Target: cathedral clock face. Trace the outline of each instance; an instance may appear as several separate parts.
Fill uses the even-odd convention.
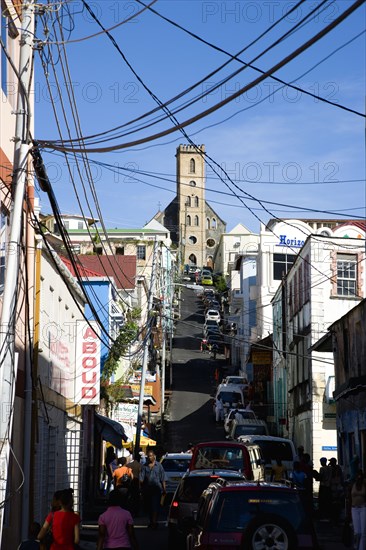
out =
[[[192,180],[191,182],[190,180],[190,185],[191,187],[195,187],[196,186],[196,182]]]
[[[207,245],[208,247],[212,247],[215,246],[215,240],[211,238],[207,240]]]

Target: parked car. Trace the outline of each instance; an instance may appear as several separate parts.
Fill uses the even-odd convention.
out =
[[[210,309],[206,312],[205,317],[205,319],[208,320],[215,320],[218,322],[220,322],[221,318],[219,311],[218,311],[214,309]]]
[[[244,400],[244,394],[241,387],[239,386],[224,384],[220,384],[217,388],[215,399],[213,406],[213,413],[216,418],[216,402],[219,398],[222,401],[224,409],[224,417],[231,408],[243,408]]]
[[[207,340],[210,337],[215,336],[219,338],[221,338],[221,334],[219,329],[214,327],[208,327],[206,331],[205,329],[204,335]]]
[[[201,276],[201,284],[209,286],[208,285],[212,286],[213,284],[213,279],[211,275],[206,275],[208,274]]]
[[[257,418],[255,412],[253,411],[240,408],[238,409],[233,408],[228,411],[228,412],[225,417],[224,422],[224,428],[226,433],[229,433],[231,430],[231,425],[235,418],[235,414],[241,415],[242,419],[255,419]]]
[[[240,472],[249,480],[256,480],[263,479],[264,469],[261,460],[261,452],[259,447],[254,445],[250,446],[250,448],[242,443],[234,441],[213,441],[198,443],[193,450],[192,456],[192,460],[189,466],[190,471],[205,469],[219,469],[232,470]]]
[[[203,326],[203,332],[205,336],[205,332],[209,326],[219,327],[218,322],[215,320],[206,320]]]
[[[261,448],[262,454],[265,461],[265,471],[266,479],[270,480],[272,471],[272,465],[276,464],[276,459],[280,459],[286,468],[288,477],[290,480],[292,477],[293,467],[293,463],[296,457],[296,451],[293,442],[287,438],[275,437],[267,435],[243,435],[238,437],[238,440],[246,444],[256,444]]]
[[[167,477],[166,484],[166,491],[169,495],[169,493],[174,493],[182,477],[189,467],[190,462],[192,458],[192,453],[181,453],[167,453],[162,457],[160,461],[163,467]]]
[[[238,548],[248,550],[309,550],[319,548],[310,515],[305,512],[300,491],[287,485],[264,483],[239,482],[219,480],[210,484],[200,497],[197,514],[197,518],[187,538],[187,550],[222,550],[228,548]]]
[[[231,429],[226,438],[236,440],[241,436],[254,435],[268,435],[268,428],[266,422],[262,420],[256,419],[244,419],[241,421],[234,420],[232,423]]]
[[[241,473],[231,470],[223,470],[204,469],[200,470],[196,470],[185,473],[181,479],[176,490],[170,505],[167,522],[168,524],[169,548],[173,549],[180,546],[184,548],[190,525],[198,506],[199,499],[203,491],[207,488],[209,484],[218,479],[244,480],[245,478]]]
[[[241,376],[237,376],[231,375],[226,377],[223,381],[224,383],[238,385],[242,387],[245,393],[247,393],[246,392],[248,388],[248,382],[246,378]]]

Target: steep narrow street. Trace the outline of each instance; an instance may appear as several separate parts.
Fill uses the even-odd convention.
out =
[[[224,430],[214,422],[212,405],[215,387],[214,372],[216,366],[225,362],[222,355],[218,355],[216,361],[211,358],[209,352],[200,352],[200,346],[204,316],[202,303],[192,290],[186,289],[182,293],[183,302],[181,302],[181,317],[178,324],[174,340],[173,361],[173,389],[169,403],[166,440],[167,448],[171,451],[185,451],[189,442],[195,443],[206,440],[224,438]]]

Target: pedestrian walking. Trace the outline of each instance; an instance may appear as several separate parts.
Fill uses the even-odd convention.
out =
[[[36,522],[33,522],[30,526],[29,533],[29,537],[27,540],[20,542],[22,543],[18,546],[18,550],[40,550],[40,542],[38,539],[38,533],[40,532],[41,528],[40,524]]]
[[[127,463],[127,457],[120,457],[118,460],[118,465],[117,469],[113,472],[113,477],[116,489],[129,488],[130,484],[133,479],[133,473],[131,467]]]
[[[276,459],[276,464],[272,466],[271,481],[275,481],[279,482],[283,480],[283,479],[287,479],[287,470],[285,466],[282,462],[281,459]]]
[[[218,346],[216,343],[212,345],[211,349],[212,355],[214,360],[216,360],[216,358],[218,351]]]
[[[208,339],[204,338],[201,340],[200,351],[202,352],[207,350],[207,340]]]
[[[343,473],[341,467],[337,463],[337,459],[334,457],[329,460],[329,465],[331,472],[330,482],[331,500],[330,513],[331,511],[331,519],[336,526],[339,522],[340,517],[345,495],[344,490]]]
[[[221,399],[217,398],[219,399],[216,399],[215,408],[215,412],[216,422],[219,422],[223,420],[224,412],[224,407]]]
[[[138,550],[138,543],[135,535],[132,515],[129,511],[121,507],[121,495],[116,489],[109,494],[107,510],[99,516],[98,523],[98,535],[97,550],[111,549],[118,550],[129,549]]]
[[[301,470],[299,461],[295,461],[293,465],[293,473],[292,480],[295,485],[300,488],[305,488],[305,486],[306,474]]]
[[[348,519],[350,515],[353,525],[354,541],[354,550],[366,550],[366,483],[362,469],[357,471],[356,477],[350,488],[350,496],[351,514],[347,513]]]
[[[107,484],[105,488],[105,494],[108,494],[113,487],[113,476],[114,472],[117,468],[118,467],[117,458],[113,447],[108,447],[106,452],[106,456],[105,460],[106,466]]]
[[[162,495],[164,498],[166,494],[166,475],[163,466],[158,462],[157,462],[155,453],[150,449],[147,454],[147,463],[142,466],[140,476],[140,480],[143,498],[146,510],[148,513],[150,522],[148,526],[155,530],[158,526],[157,521],[161,504]]]
[[[133,477],[130,486],[129,490],[130,496],[130,510],[133,516],[138,516],[140,508],[140,484],[139,480],[142,467],[140,461],[135,459],[128,463],[128,467],[132,470]]]
[[[60,501],[61,509],[54,512],[49,513],[38,535],[38,539],[42,542],[51,528],[53,541],[49,550],[75,550],[75,545],[79,544],[79,532],[80,516],[73,511],[73,499],[72,490],[66,489],[61,492]]]
[[[320,460],[321,466],[319,470],[319,491],[318,495],[319,511],[319,517],[321,520],[325,520],[329,518],[329,506],[331,498],[330,484],[331,478],[331,470],[327,463],[327,458],[323,456]]]

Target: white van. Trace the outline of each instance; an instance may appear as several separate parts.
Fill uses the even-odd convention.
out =
[[[285,438],[260,435],[243,435],[238,437],[238,441],[242,442],[247,445],[257,444],[261,449],[262,454],[265,461],[265,475],[267,480],[270,479],[272,471],[272,465],[275,465],[277,459],[281,459],[283,465],[286,466],[288,478],[292,479],[293,465],[296,455],[295,447],[292,441]]]

